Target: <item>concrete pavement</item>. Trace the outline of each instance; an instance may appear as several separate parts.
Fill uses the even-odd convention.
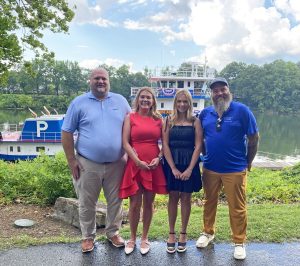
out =
[[[280,266],[300,266],[300,242],[284,243],[280,244],[274,243],[248,243],[246,248],[247,254],[247,258],[243,261],[238,261],[233,258],[233,246],[227,243],[221,243],[213,244],[204,249],[197,249],[195,246],[195,241],[188,241],[188,249],[186,253],[182,253],[168,254],[165,249],[166,243],[156,241],[151,243],[151,251],[146,255],[141,255],[138,248],[140,243],[131,255],[125,255],[123,248],[117,249],[107,242],[99,243],[97,241],[94,251],[88,254],[82,254],[80,248],[80,243],[64,244],[53,244],[29,247],[24,249],[16,248],[5,251],[0,251],[0,266],[31,266],[35,265],[44,266],[58,266],[62,265],[66,266],[70,265],[74,266],[81,265],[110,265],[114,266],[121,265],[153,265],[158,266],[163,265],[182,266],[186,265],[191,266],[195,265],[216,266],[227,265]]]

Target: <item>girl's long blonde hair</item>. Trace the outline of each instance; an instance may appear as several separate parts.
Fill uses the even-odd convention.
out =
[[[181,89],[177,91],[173,102],[173,109],[169,122],[170,127],[173,127],[174,125],[178,120],[178,111],[176,106],[178,98],[181,95],[185,95],[188,101],[189,107],[187,111],[186,116],[188,122],[193,122],[195,119],[194,115],[193,117],[193,112],[192,99],[191,95],[189,91],[185,89]]]
[[[138,101],[140,94],[144,91],[148,92],[152,95],[153,103],[153,104],[150,109],[150,115],[155,119],[160,119],[162,118],[161,114],[157,111],[157,103],[155,95],[153,90],[149,87],[141,87],[136,95],[135,99],[134,99],[132,107],[135,112],[138,112],[139,110],[139,105]]]

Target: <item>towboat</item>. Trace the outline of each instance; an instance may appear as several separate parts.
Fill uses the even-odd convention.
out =
[[[181,89],[185,89],[189,91],[192,97],[194,114],[200,112],[204,107],[205,100],[210,98],[209,82],[214,79],[215,69],[207,67],[206,63],[202,64],[198,62],[187,62],[182,64],[179,68],[175,70],[172,68],[157,68],[150,72],[149,77],[149,81],[156,96],[157,104],[157,110],[164,116],[170,114],[173,108],[173,99],[177,91]],[[140,88],[141,87],[131,87],[131,98],[135,97]]]
[[[14,124],[15,125],[7,124],[0,125],[0,159],[8,161],[24,160],[36,158],[38,156],[42,153],[52,156],[58,152],[63,150],[61,140],[61,129],[64,117],[64,115],[43,115],[39,117],[27,118],[24,123],[20,125]]]

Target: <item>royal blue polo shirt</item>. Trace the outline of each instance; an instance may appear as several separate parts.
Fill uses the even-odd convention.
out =
[[[124,154],[122,147],[122,132],[123,122],[126,115],[131,109],[126,99],[121,95],[115,93],[109,92],[107,96],[102,100],[97,99],[91,92],[89,92],[75,98],[71,103],[66,113],[62,127],[63,131],[74,133],[77,129],[78,135],[75,145],[76,151],[86,158],[98,163],[111,162],[119,160]]]
[[[202,110],[199,117],[204,133],[204,140],[206,152],[204,159],[203,166],[207,169],[215,172],[222,173],[240,172],[247,168],[247,136],[253,135],[258,133],[258,127],[254,116],[248,107],[243,104],[236,102],[231,102],[230,107],[223,113],[222,120],[220,123],[221,129],[217,131],[216,127],[218,116],[213,106],[208,107]]]

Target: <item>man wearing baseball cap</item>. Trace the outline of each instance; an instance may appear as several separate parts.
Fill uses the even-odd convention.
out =
[[[214,238],[215,234],[215,222],[219,192],[223,186],[228,203],[232,238],[234,244],[234,259],[244,260],[246,256],[245,244],[246,238],[247,219],[246,198],[246,187],[247,171],[250,171],[252,163],[257,151],[259,135],[255,117],[248,107],[241,103],[232,101],[232,95],[229,89],[229,85],[226,79],[222,77],[217,77],[210,83],[212,106],[203,109],[199,117],[203,129],[204,139],[204,144],[206,152],[203,164],[203,180],[204,196],[203,231],[196,243],[197,247],[202,248],[206,247]]]

